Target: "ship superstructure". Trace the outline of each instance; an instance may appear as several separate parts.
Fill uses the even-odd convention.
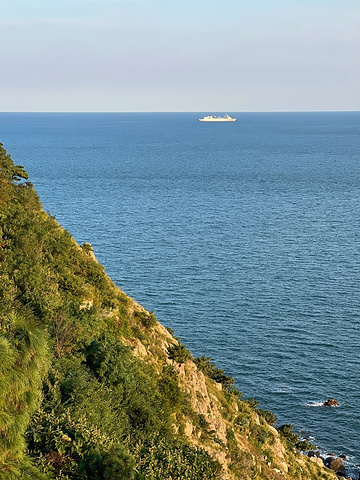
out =
[[[236,118],[233,118],[231,117],[227,114],[223,115],[225,116],[204,116],[203,118],[197,119],[201,122],[232,122],[236,121]]]

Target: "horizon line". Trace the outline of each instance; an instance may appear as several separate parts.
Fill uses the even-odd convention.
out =
[[[77,111],[73,110],[64,111],[56,110],[26,111],[14,110],[0,111],[0,114],[14,114],[18,113],[25,114],[87,114],[137,114],[135,113],[143,114],[152,113],[156,114],[169,113],[193,113],[200,114],[208,112],[217,113],[229,112],[238,114],[247,113],[360,113],[360,110],[353,109],[355,110],[246,110],[242,111],[230,110],[193,110],[185,111],[165,110],[161,111],[147,110],[142,111],[138,110],[134,111],[109,111],[81,110]]]

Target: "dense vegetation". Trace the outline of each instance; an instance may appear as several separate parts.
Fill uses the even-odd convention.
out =
[[[178,478],[194,478],[203,471],[210,478],[215,478],[218,466],[206,452],[191,447],[173,434],[171,415],[186,407],[186,402],[178,387],[174,372],[168,369],[156,376],[154,367],[134,357],[130,348],[121,339],[132,334],[127,307],[129,299],[111,284],[100,265],[89,256],[89,245],[79,248],[67,232],[42,211],[38,197],[30,184],[21,182],[28,177],[23,167],[15,166],[1,145],[0,156],[0,259],[1,263],[0,346],[0,445],[1,479],[44,477],[44,472],[57,478],[91,479],[140,478],[164,478],[170,472]],[[134,316],[142,326],[154,325],[154,317],[144,312]],[[23,455],[27,444],[27,456]],[[136,321],[131,328],[136,329]]]
[[[15,165],[0,143],[0,455],[0,480],[23,479],[174,479],[222,479],[223,467],[208,453],[212,444],[223,451],[232,474],[240,478],[259,478],[257,472],[265,471],[263,478],[278,478],[269,466],[273,462],[271,448],[277,437],[269,428],[276,421],[272,414],[258,410],[256,402],[240,400],[241,394],[235,389],[233,380],[204,357],[194,359],[186,347],[160,327],[154,315],[144,310],[114,285],[94,258],[91,246],[86,243],[80,248],[71,237],[54,219],[45,213],[23,167]],[[210,427],[210,419],[196,411],[191,395],[182,385],[180,378],[186,364],[205,375],[214,399],[218,399],[227,426],[226,437],[221,439],[216,431]],[[249,439],[249,449],[239,449],[238,437],[243,432]],[[188,424],[198,440],[191,441],[185,431]],[[265,467],[257,469],[256,448]],[[145,351],[146,361],[138,354],[137,349]]]

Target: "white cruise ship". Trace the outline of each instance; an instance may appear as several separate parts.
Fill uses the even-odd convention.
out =
[[[201,122],[232,122],[236,121],[236,118],[232,118],[227,114],[222,117],[220,116],[206,116],[202,118],[198,119]]]

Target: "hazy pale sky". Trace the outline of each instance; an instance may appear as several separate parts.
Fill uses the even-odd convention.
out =
[[[198,111],[211,112],[327,110],[360,110],[360,0],[60,0],[0,0],[0,111]]]

